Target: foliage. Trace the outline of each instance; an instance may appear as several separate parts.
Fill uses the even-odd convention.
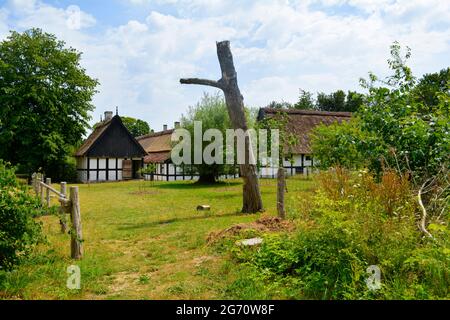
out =
[[[417,84],[413,90],[413,94],[415,95],[415,100],[423,102],[422,108],[425,110],[420,110],[421,113],[424,113],[428,111],[432,111],[435,106],[439,105],[439,97],[436,93],[445,92],[449,95],[450,85],[449,87],[450,78],[450,68],[447,68],[435,73],[426,74],[419,80]]]
[[[279,150],[279,154],[277,155],[279,163],[283,163],[285,156],[292,162],[294,161],[293,156],[293,147],[298,144],[298,137],[295,133],[290,131],[288,127],[289,119],[288,114],[281,109],[280,109],[275,116],[271,117],[266,117],[258,122],[255,129],[264,129],[268,130],[267,143],[267,149],[271,151],[271,130],[279,130],[279,142],[280,146]],[[265,164],[258,163],[260,166]]]
[[[324,111],[343,111],[343,110],[345,106],[345,98],[346,96],[344,91],[340,90],[337,91],[332,93],[328,95],[322,92],[318,93],[317,98],[317,107]]]
[[[318,93],[316,99],[311,92],[301,89],[299,98],[297,102],[293,104],[284,101],[280,102],[273,101],[266,107],[277,109],[292,109],[311,110],[335,112],[356,112],[363,104],[365,100],[365,96],[360,93],[352,91],[348,91],[347,94],[342,90],[338,90],[329,94],[321,92]]]
[[[189,108],[187,115],[183,116],[181,120],[181,126],[190,132],[192,137],[194,137],[194,121],[202,121],[202,136],[209,129],[217,129],[222,133],[222,137],[225,139],[226,135],[226,130],[232,128],[229,117],[225,101],[220,94],[210,95],[205,93],[200,102],[194,107]],[[200,177],[199,181],[208,183],[215,182],[221,175],[230,174],[234,174],[235,170],[234,166],[224,164],[208,164],[202,163],[189,166],[190,170],[198,173]],[[210,142],[203,142],[202,152],[209,143]],[[225,163],[226,152],[222,152],[223,159],[223,163]],[[194,143],[192,143],[192,155],[194,151]]]
[[[242,274],[228,289],[228,294],[247,299],[255,298],[250,291],[246,297],[236,291],[236,284],[252,280],[253,286],[266,292],[267,298],[328,299],[427,299],[448,298],[450,285],[450,231],[448,225],[434,225],[429,227],[436,240],[424,239],[416,226],[415,211],[415,202],[411,192],[412,186],[407,177],[401,177],[392,171],[384,172],[381,181],[377,182],[371,174],[365,171],[350,172],[339,168],[319,175],[320,186],[308,211],[302,213],[302,223],[294,234],[277,234],[264,236],[264,242],[258,250],[243,248],[233,250],[233,255],[236,260],[250,267],[247,274]],[[370,265],[376,265],[381,270],[381,289],[373,291],[368,289],[366,282],[369,275],[366,270]]]
[[[136,137],[142,136],[147,134],[150,133],[150,127],[148,123],[146,121],[129,117],[121,117],[123,123],[133,136]]]
[[[353,169],[358,169],[363,168],[366,164],[366,159],[364,155],[364,149],[369,143],[369,137],[362,138],[363,134],[356,119],[354,119],[348,122],[336,123],[326,126],[318,126],[312,135],[313,146],[316,162],[316,166],[323,169],[329,168],[335,165]]]
[[[365,104],[358,111],[352,124],[335,125],[327,129],[321,127],[317,128],[312,144],[313,150],[316,155],[321,161],[321,167],[327,167],[338,165],[343,165],[349,167],[362,167],[366,165],[376,173],[381,173],[384,167],[394,168],[400,173],[409,172],[415,180],[419,181],[435,174],[444,166],[448,166],[450,151],[450,97],[448,89],[443,89],[442,80],[437,81],[442,85],[429,85],[429,80],[422,80],[420,86],[416,86],[416,81],[405,62],[410,56],[409,49],[403,58],[398,43],[394,43],[391,48],[392,58],[387,61],[394,74],[384,80],[380,80],[372,73],[369,80],[361,80],[361,85],[369,91]],[[428,103],[437,103],[431,107]],[[334,144],[343,141],[343,145]],[[423,78],[429,79],[430,75]],[[432,94],[433,90],[444,90],[436,91]],[[434,100],[428,98],[433,96]],[[380,82],[380,86],[375,85]]]
[[[283,101],[281,102],[273,101],[267,105],[268,108],[279,109],[289,109],[293,108],[293,105],[291,103]]]
[[[33,220],[33,217],[43,214],[38,200],[29,194],[26,186],[19,184],[16,178],[14,169],[7,163],[0,160],[0,271],[3,269],[9,270],[22,259],[28,255],[35,245],[42,239],[41,234],[41,226]]]
[[[148,123],[146,121],[130,117],[122,116],[121,119],[124,125],[129,131],[133,137],[137,137],[145,135],[150,133],[150,127]],[[99,122],[93,125],[94,130],[96,127],[102,123],[103,122]]]
[[[316,109],[315,102],[314,98],[312,93],[304,90],[300,90],[300,96],[298,101],[294,104],[293,108],[297,109],[310,110]]]
[[[0,146],[0,157],[18,166],[20,172],[29,174],[41,168],[55,180],[65,178],[69,165],[67,159],[80,142],[88,127],[89,113],[93,108],[91,101],[98,82],[88,76],[80,64],[81,53],[72,48],[66,48],[65,43],[56,39],[56,37],[39,29],[31,29],[23,33],[11,32],[10,36],[0,44]]]
[[[346,94],[343,90],[338,90],[330,94],[326,94],[322,92],[317,94],[316,105],[316,109],[321,111],[340,112],[356,112],[364,102],[364,95],[356,92],[350,91]]]
[[[152,163],[148,163],[145,168],[140,169],[140,173],[143,175],[148,175],[153,174],[155,173],[157,168],[156,164]]]

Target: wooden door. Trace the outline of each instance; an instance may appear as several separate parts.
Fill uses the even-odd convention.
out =
[[[132,166],[132,160],[123,160],[123,171],[122,175],[124,180],[131,179],[132,179],[133,175]]]

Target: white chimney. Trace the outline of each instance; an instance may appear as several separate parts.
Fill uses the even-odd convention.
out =
[[[111,119],[112,119],[113,115],[113,112],[111,111],[105,111],[104,114],[104,120],[107,121]]]
[[[167,131],[168,129],[168,125],[164,124],[166,125],[163,125],[163,131]]]
[[[174,127],[175,129],[179,129],[180,127],[180,121],[179,123],[178,121],[174,123]]]

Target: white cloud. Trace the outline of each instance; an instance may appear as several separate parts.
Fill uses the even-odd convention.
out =
[[[231,40],[241,88],[247,105],[262,106],[273,100],[296,101],[300,88],[315,92],[322,91],[357,89],[359,77],[366,75],[369,70],[379,74],[385,74],[390,44],[396,39],[413,50],[412,67],[420,73],[433,72],[448,65],[450,50],[450,10],[448,2],[435,0],[424,1],[420,0],[397,1],[391,0],[360,0],[279,1],[246,1],[243,5],[221,0],[158,0],[157,3],[174,9],[172,13],[155,11],[149,0],[126,0],[132,5],[148,10],[147,19],[131,20],[122,25],[109,27],[104,31],[94,30],[95,17],[74,6],[60,9],[38,1],[13,0],[0,10],[0,36],[4,37],[6,26],[23,29],[35,26],[55,34],[69,44],[84,52],[83,63],[89,73],[101,81],[100,93],[94,98],[97,106],[95,121],[103,111],[119,106],[121,114],[143,118],[158,130],[164,122],[170,124],[200,98],[202,91],[216,91],[210,88],[179,85],[179,77],[197,76],[216,79],[221,75],[215,49],[215,41],[227,39]],[[359,10],[360,14],[347,10],[348,6]],[[325,9],[318,9],[310,4],[321,4]],[[71,19],[81,23],[70,24]]]

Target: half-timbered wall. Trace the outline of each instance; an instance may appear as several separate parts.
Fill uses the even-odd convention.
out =
[[[126,159],[122,158],[85,158],[78,158],[77,161],[78,173],[78,177],[79,181],[84,182],[120,181],[123,180],[123,164]],[[143,159],[137,158],[132,159],[140,161]]]
[[[312,172],[315,160],[312,155],[297,154],[293,156],[292,163],[290,158],[283,158],[283,166],[286,171],[286,176],[293,176],[299,174],[309,175]],[[263,165],[260,169],[260,178],[276,178],[277,176],[278,166],[273,166],[270,162],[262,160]]]

